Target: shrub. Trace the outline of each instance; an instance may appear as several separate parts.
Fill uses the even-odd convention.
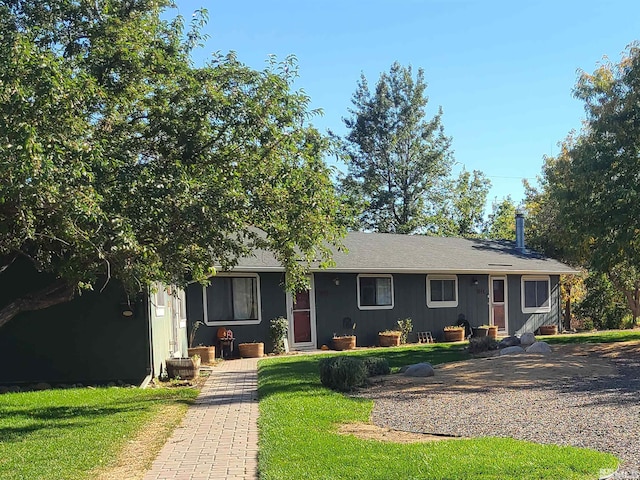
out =
[[[284,340],[287,338],[288,332],[288,320],[283,317],[278,317],[270,320],[270,335],[273,346],[273,352],[277,354],[284,353],[285,351],[285,344]]]
[[[401,333],[400,343],[404,344],[407,343],[408,334],[413,330],[412,319],[410,318],[406,318],[404,319],[398,320],[397,324]]]
[[[335,357],[323,358],[320,362],[320,380],[323,385],[334,390],[343,392],[350,391],[364,384],[367,377],[367,369],[363,360],[348,356],[337,356]]]
[[[386,358],[378,357],[368,357],[364,359],[364,364],[367,372],[367,376],[388,375],[390,372],[389,362]]]
[[[582,321],[582,327],[585,329],[597,328],[595,329],[616,329],[621,327],[625,316],[629,313],[624,296],[612,283],[607,275],[591,272],[584,281],[587,292],[582,301],[578,304],[574,310],[576,314]]]
[[[469,348],[468,346],[469,353],[474,354],[485,352],[490,350],[494,350],[498,349],[498,342],[491,337],[485,336],[487,337],[472,337],[469,342]]]

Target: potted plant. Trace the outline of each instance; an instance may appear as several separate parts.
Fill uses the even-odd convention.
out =
[[[240,343],[238,346],[240,357],[247,358],[259,358],[264,356],[264,342],[249,342],[247,343]]]
[[[334,350],[340,350],[338,351],[354,349],[356,346],[356,335],[348,335],[338,336],[334,335],[332,342]]]
[[[408,334],[412,331],[413,327],[411,318],[406,318],[397,321],[398,329],[401,333],[400,339],[400,343],[403,344],[407,343],[408,339]]]
[[[288,344],[287,340],[288,334],[288,320],[283,317],[278,317],[270,320],[270,334],[273,347],[273,353],[277,354],[288,353]]]
[[[402,333],[401,331],[391,330],[386,330],[378,333],[378,337],[380,346],[385,347],[396,346],[400,345]]]
[[[543,325],[539,327],[539,331],[540,335],[555,335],[558,333],[558,329],[557,325]]]
[[[446,342],[459,342],[464,340],[465,334],[465,328],[462,326],[445,326],[444,329],[444,336]]]
[[[489,325],[482,325],[477,327],[473,327],[473,337],[477,337],[479,338],[488,336],[489,330]]]
[[[490,325],[488,331],[488,336],[494,339],[497,339],[498,327],[499,326],[494,325]]]
[[[211,364],[215,362],[215,346],[207,346],[199,345],[195,347],[193,345],[198,328],[205,324],[201,321],[196,321],[193,326],[189,337],[189,341],[188,356],[192,357],[197,354],[200,358],[202,363],[207,364]]]
[[[167,373],[169,378],[178,378],[186,380],[194,379],[199,376],[199,370],[201,363],[201,359],[199,355],[194,355],[193,357],[185,358],[169,358],[165,360]]]

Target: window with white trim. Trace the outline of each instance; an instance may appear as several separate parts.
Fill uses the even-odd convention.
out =
[[[427,306],[430,308],[439,308],[458,307],[458,280],[457,275],[427,275]]]
[[[177,293],[177,300],[176,304],[177,310],[177,316],[179,320],[187,320],[186,307],[186,294],[184,290],[178,288]]]
[[[256,324],[261,322],[260,305],[260,295],[259,276],[254,274],[220,275],[212,278],[209,286],[203,288],[203,310],[205,324],[214,326],[219,325],[237,325]]]
[[[550,280],[549,276],[523,276],[521,280],[521,300],[523,313],[547,313],[551,311],[551,303]]]
[[[357,280],[358,308],[362,310],[385,309],[392,309],[394,304],[393,281],[392,275],[375,275],[359,274]]]
[[[154,299],[153,303],[155,307],[155,314],[157,317],[161,317],[165,315],[165,310],[167,303],[167,293],[165,285],[159,282],[156,282],[155,287],[156,287],[156,291],[154,295]]]

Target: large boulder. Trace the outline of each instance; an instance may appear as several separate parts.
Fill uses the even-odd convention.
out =
[[[504,337],[499,343],[498,346],[500,349],[508,347],[517,346],[521,345],[521,341],[518,337],[514,336]]]
[[[520,346],[510,346],[512,347],[507,347],[500,350],[500,356],[506,355],[510,355],[519,354],[525,353],[525,349]]]
[[[536,339],[534,334],[530,332],[526,332],[521,335],[520,340],[520,344],[525,348],[530,345],[531,345],[536,342]]]
[[[429,377],[435,375],[435,371],[430,363],[424,362],[425,363],[420,363],[408,366],[404,373],[405,376],[418,377]]]
[[[538,353],[543,354],[549,353],[553,352],[549,344],[545,342],[541,341],[538,341],[526,348],[526,352],[529,353]]]

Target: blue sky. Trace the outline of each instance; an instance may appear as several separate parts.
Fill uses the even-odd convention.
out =
[[[591,73],[605,55],[617,62],[626,46],[640,37],[640,1],[481,1],[477,0],[315,1],[245,1],[177,0],[178,12],[188,18],[196,8],[205,7],[209,12],[209,22],[205,30],[210,36],[205,48],[196,53],[199,62],[215,51],[236,51],[240,60],[256,69],[262,69],[269,54],[283,58],[289,54],[297,55],[301,75],[297,83],[311,98],[313,108],[322,108],[325,115],[312,120],[318,128],[344,134],[343,121],[362,72],[372,85],[395,62],[425,69],[430,116],[442,105],[444,131],[453,138],[453,148],[458,167],[482,170],[493,184],[488,200],[510,194],[517,203],[523,198],[522,178],[533,180],[540,172],[544,155],[558,153],[557,144],[573,129],[579,129],[584,112],[582,103],[571,96],[579,68]]]

